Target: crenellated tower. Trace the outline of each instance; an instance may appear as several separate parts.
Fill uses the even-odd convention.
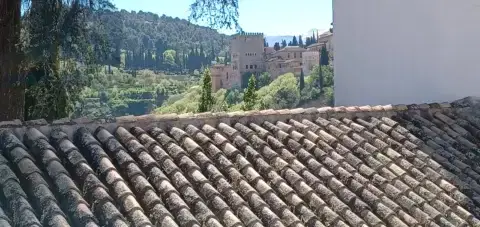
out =
[[[264,50],[264,37],[263,33],[240,33],[233,35],[230,45],[230,50],[232,62],[232,66],[234,70],[238,70],[240,75],[242,75],[247,72],[261,72],[265,71],[265,65],[263,56]]]

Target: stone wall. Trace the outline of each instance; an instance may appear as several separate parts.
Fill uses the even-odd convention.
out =
[[[218,65],[213,65],[210,69],[212,77],[212,91],[216,91],[222,88],[229,88],[237,86],[240,86],[241,82],[241,78],[240,74],[238,70],[234,70],[232,65],[226,65],[216,64]]]

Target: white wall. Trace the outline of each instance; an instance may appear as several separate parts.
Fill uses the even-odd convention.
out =
[[[451,101],[469,96],[480,96],[480,0],[333,0],[334,30],[335,106],[361,105],[404,104]]]

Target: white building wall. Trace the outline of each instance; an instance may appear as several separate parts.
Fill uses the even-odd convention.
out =
[[[334,29],[335,87],[335,106],[394,104],[404,104],[451,101],[469,96],[480,96],[480,0],[363,0],[359,1],[333,0]]]

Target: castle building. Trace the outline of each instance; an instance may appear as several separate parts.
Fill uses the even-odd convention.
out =
[[[241,87],[242,79],[242,75],[249,73],[257,73],[268,72],[271,76],[272,80],[283,74],[288,73],[293,73],[298,77],[301,73],[302,69],[309,72],[314,65],[319,63],[318,59],[321,46],[317,47],[312,44],[309,49],[297,46],[288,46],[277,51],[272,47],[264,47],[264,37],[263,33],[241,33],[233,36],[230,42],[229,48],[231,56],[231,63],[227,64],[213,64],[210,69],[212,77],[212,90],[216,91],[223,88]],[[330,36],[324,34],[318,38],[326,43]],[[308,63],[308,67],[304,67],[305,63]]]

